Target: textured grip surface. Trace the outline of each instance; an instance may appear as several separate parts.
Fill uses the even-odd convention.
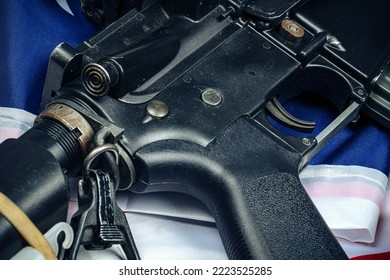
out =
[[[324,221],[305,191],[299,180],[297,171],[300,163],[300,154],[258,124],[247,118],[242,118],[226,129],[205,148],[187,141],[163,141],[149,145],[138,152],[140,170],[144,171],[138,184],[131,189],[138,192],[159,191],[163,190],[181,192],[197,197],[207,205],[215,219],[229,259],[345,259],[346,255]]]
[[[229,201],[220,201],[215,209],[215,218],[229,258],[234,259],[342,259],[346,256],[325,224],[320,215],[305,192],[297,177],[287,173],[278,173],[247,181],[242,188],[242,194],[235,192],[225,197],[230,197]],[[229,204],[231,200],[236,201],[234,205]],[[248,223],[251,223],[253,227],[248,228]],[[236,197],[231,199],[231,195]]]

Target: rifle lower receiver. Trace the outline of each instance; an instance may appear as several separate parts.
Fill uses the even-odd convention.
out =
[[[388,65],[390,54],[390,29],[386,28],[390,3],[385,1],[280,1],[176,1],[172,0],[156,1],[135,1],[127,13],[100,31],[97,35],[75,48],[62,44],[55,49],[50,59],[41,108],[52,106],[69,106],[87,121],[94,133],[104,128],[109,131],[107,141],[119,148],[119,181],[133,192],[175,191],[192,195],[205,203],[213,214],[228,256],[232,259],[345,259],[345,254],[302,187],[298,175],[300,171],[320,149],[344,127],[357,118],[362,110],[389,127]],[[270,123],[267,109],[274,100],[281,103],[303,93],[318,94],[327,98],[341,113],[331,124],[314,136],[304,138],[287,135]],[[52,189],[56,197],[46,197],[59,208],[66,207],[66,187],[63,179]],[[63,171],[70,160],[62,160],[62,152],[43,145],[44,153]],[[278,114],[282,113],[293,128],[313,128],[313,123],[297,120],[283,112],[283,107],[279,107]],[[0,154],[7,155],[8,145],[24,146],[22,139],[0,145]],[[44,169],[48,159],[42,157],[39,161],[40,179],[46,177]],[[80,171],[84,154],[81,158],[69,162],[78,166],[70,174]],[[80,151],[80,142],[72,137],[73,150]],[[3,155],[0,168],[5,178],[7,170]],[[94,143],[92,139],[82,147],[91,150]],[[50,141],[60,138],[48,132]],[[38,138],[34,137],[34,145],[42,146]],[[25,161],[30,162],[30,153],[26,151]],[[37,202],[41,206],[50,203],[45,200]],[[0,232],[1,245],[7,241]],[[12,251],[1,252],[3,258]],[[21,163],[14,161],[13,169]],[[38,215],[36,219],[44,219],[44,215]],[[40,186],[29,186],[33,191]],[[373,14],[367,14],[368,5]],[[36,211],[26,207],[25,212]],[[359,33],[350,29],[359,28]]]

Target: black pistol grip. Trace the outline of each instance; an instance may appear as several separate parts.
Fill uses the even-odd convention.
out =
[[[230,195],[236,199],[228,198],[234,202],[219,201],[219,204],[231,204],[217,209],[215,216],[218,227],[228,255],[234,259],[346,259],[345,254],[335,239],[305,192],[297,177],[288,173],[276,173],[261,177],[253,178],[240,186],[241,190]],[[254,228],[244,228],[250,223]]]
[[[226,129],[205,147],[187,141],[173,140],[160,141],[145,146],[137,152],[138,165],[141,171],[139,183],[132,187],[134,192],[171,191],[185,193],[198,198],[206,204],[214,217],[229,259],[345,259],[346,255],[316,209],[300,182],[298,176],[298,170],[300,155],[281,142],[279,143],[254,121],[247,117],[242,117]]]

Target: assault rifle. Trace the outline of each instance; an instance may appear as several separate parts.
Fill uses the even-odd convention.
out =
[[[80,211],[72,219],[78,245],[102,248],[116,242],[127,245],[128,258],[138,258],[138,254],[128,229],[116,209],[114,197],[115,190],[126,189],[138,193],[169,191],[184,193],[195,197],[205,203],[214,217],[228,256],[232,259],[345,259],[346,255],[326,225],[299,181],[299,172],[327,142],[362,113],[390,129],[390,30],[387,26],[390,1],[346,1],[255,0],[241,1],[215,0],[205,1],[145,0],[141,1],[109,1],[123,4],[110,6],[103,1],[82,1],[85,13],[102,29],[97,35],[74,48],[65,43],[56,47],[51,55],[42,100],[41,112],[34,126],[17,140],[8,140],[0,145],[0,161],[1,191],[20,207],[43,233],[59,221],[65,220],[68,201],[68,178],[80,173],[84,176],[79,186]],[[285,134],[271,119],[297,131],[312,131],[316,123],[294,117],[284,107],[284,102],[303,93],[327,98],[341,113],[315,137],[300,137]],[[0,218],[0,257],[7,258],[12,256],[25,244],[7,219]],[[77,247],[67,254],[68,259],[77,256]]]

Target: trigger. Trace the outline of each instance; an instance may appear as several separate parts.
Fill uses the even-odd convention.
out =
[[[286,110],[277,99],[276,97],[267,103],[266,108],[271,115],[275,118],[275,120],[288,127],[300,132],[311,133],[312,133],[315,127],[316,123],[314,122],[302,120],[293,116],[289,113]]]

